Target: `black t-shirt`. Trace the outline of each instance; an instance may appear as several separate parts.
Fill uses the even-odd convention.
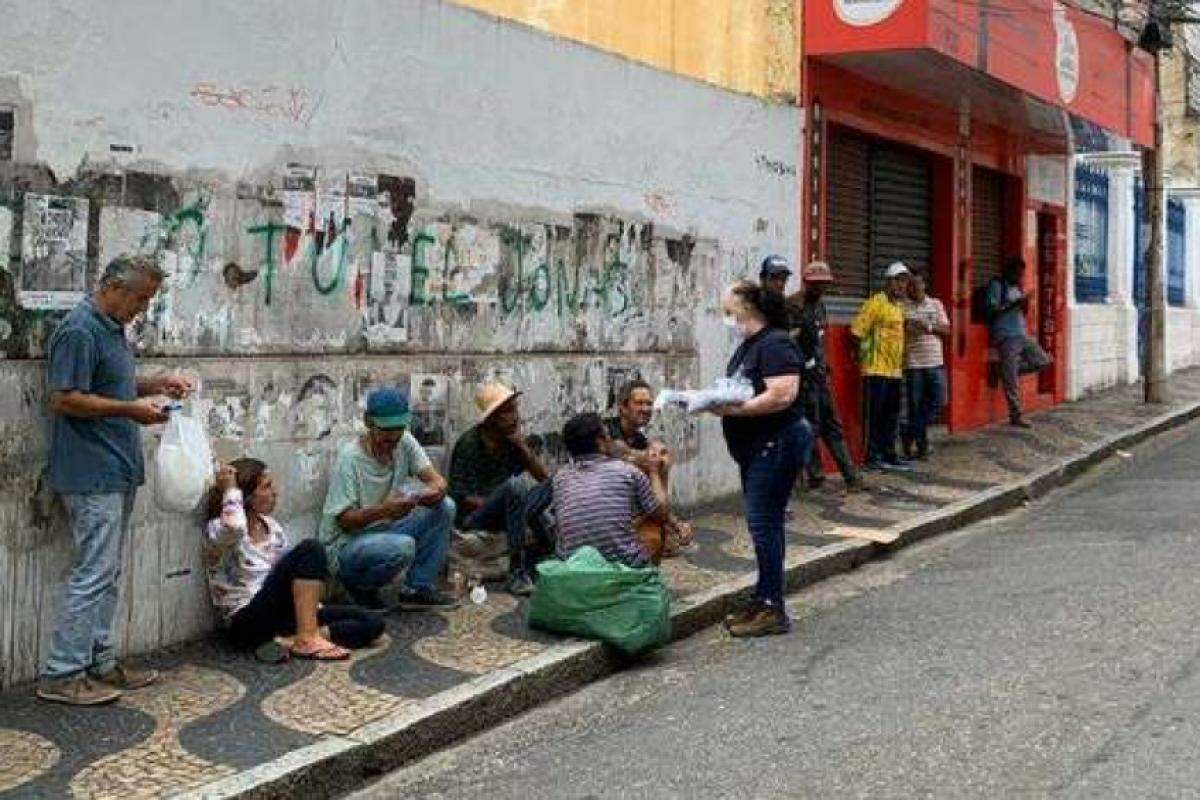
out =
[[[757,396],[766,391],[766,378],[801,374],[802,361],[799,348],[787,332],[778,329],[766,328],[744,341],[733,354],[727,369],[727,378],[740,374],[751,382]],[[783,430],[803,417],[802,404],[798,395],[796,401],[786,409],[768,415],[748,417],[722,417],[722,426],[728,449],[732,457],[740,463],[748,460],[766,443],[778,437]]]

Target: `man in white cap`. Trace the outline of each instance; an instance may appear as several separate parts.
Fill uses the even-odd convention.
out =
[[[874,469],[908,470],[908,462],[898,457],[896,449],[903,383],[905,328],[905,316],[902,304],[906,298],[910,271],[904,263],[897,261],[888,266],[885,272],[886,290],[876,293],[863,305],[849,330],[858,344],[858,361],[865,380],[868,405],[868,448],[867,467]]]
[[[528,532],[527,519],[531,509],[545,499],[543,495],[549,491],[548,472],[522,434],[518,404],[519,393],[498,382],[489,382],[478,390],[475,400],[479,414],[478,423],[459,438],[452,451],[448,489],[458,508],[458,527],[462,529],[486,530],[506,533],[510,552],[510,575],[506,589],[511,593],[519,596],[531,594],[533,587],[526,555]]]

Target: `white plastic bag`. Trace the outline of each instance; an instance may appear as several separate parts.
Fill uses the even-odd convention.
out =
[[[730,404],[739,404],[754,398],[754,390],[752,385],[746,378],[738,376],[732,378],[718,377],[712,387],[699,390],[677,390],[665,389],[660,392],[653,405],[655,410],[660,410],[669,405],[683,406],[689,414],[695,414],[716,406]]]
[[[190,513],[196,510],[213,480],[213,455],[207,435],[199,422],[178,412],[173,412],[169,419],[157,452],[155,467],[155,499],[158,506],[164,510],[182,513]]]

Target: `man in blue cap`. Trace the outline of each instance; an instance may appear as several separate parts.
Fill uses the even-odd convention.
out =
[[[779,295],[784,296],[787,282],[792,273],[787,259],[779,255],[768,255],[762,262],[760,268],[760,283],[763,288],[774,292]]]
[[[409,610],[453,608],[457,602],[438,591],[438,580],[446,561],[456,506],[446,495],[447,485],[409,429],[411,417],[407,395],[395,388],[379,388],[368,394],[365,418],[366,434],[342,446],[334,464],[320,526],[320,539],[328,551],[331,571],[359,604],[371,608],[383,608],[380,590],[392,584],[407,569],[403,582],[397,589],[397,607]]]

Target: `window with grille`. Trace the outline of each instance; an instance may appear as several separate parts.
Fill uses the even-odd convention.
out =
[[[1184,306],[1186,294],[1186,213],[1183,203],[1177,200],[1169,200],[1167,207],[1167,299],[1169,304],[1176,306]]]
[[[1107,300],[1108,240],[1108,212],[1109,180],[1105,172],[1080,165],[1075,170],[1075,250],[1074,261],[1076,301],[1082,303],[1103,303]]]
[[[0,162],[12,161],[14,148],[15,122],[15,110],[0,105]]]

